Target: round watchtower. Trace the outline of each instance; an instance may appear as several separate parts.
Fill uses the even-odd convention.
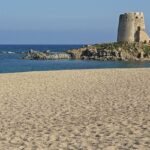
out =
[[[143,39],[140,39],[140,35],[138,34],[142,31],[143,32],[145,32],[145,29],[144,16],[143,12],[133,12],[129,13],[121,14],[119,20],[118,34],[117,41],[120,42],[140,42],[140,40],[142,41]]]

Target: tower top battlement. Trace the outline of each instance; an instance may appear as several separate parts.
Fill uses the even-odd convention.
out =
[[[120,15],[120,19],[125,19],[123,20],[130,19],[143,19],[141,21],[145,22],[144,21],[144,13],[142,12],[131,12],[129,13],[125,13]]]
[[[140,16],[144,16],[144,13],[142,12],[128,12],[130,13],[125,13],[121,15],[132,15],[136,16],[136,15]]]

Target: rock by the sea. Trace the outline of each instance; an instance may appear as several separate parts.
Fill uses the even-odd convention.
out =
[[[48,50],[44,52],[37,51],[31,50],[28,52],[26,54],[24,58],[25,59],[45,60],[60,59],[76,59],[103,60],[121,60],[125,61],[130,60],[150,60],[150,44],[140,43],[105,43],[107,44],[102,44],[88,45],[81,48],[77,49],[68,50],[64,52],[52,52]]]
[[[24,59],[37,60],[46,60],[61,59],[70,59],[70,54],[68,54],[64,52],[56,53],[58,52],[50,52],[49,50],[44,52],[32,50],[28,51],[30,52],[27,52],[24,58]]]
[[[67,53],[70,54],[73,59],[82,59],[105,60],[125,60],[123,61],[132,60],[150,60],[150,44],[140,43],[136,42],[138,43],[112,43],[89,45],[85,47],[78,49],[68,50]]]

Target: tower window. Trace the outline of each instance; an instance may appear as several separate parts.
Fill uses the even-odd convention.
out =
[[[138,16],[136,16],[136,19],[138,19]]]
[[[137,30],[140,31],[141,29],[140,25],[139,27],[138,25]]]

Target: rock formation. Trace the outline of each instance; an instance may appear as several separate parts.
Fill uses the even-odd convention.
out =
[[[51,52],[47,51],[43,52],[39,51],[31,50],[25,54],[24,59],[35,60],[48,60],[63,59],[70,59],[70,54],[68,54],[64,52],[57,52],[59,53],[55,52]]]
[[[58,53],[54,52],[50,52],[46,51],[44,52],[36,51],[32,50],[26,53],[24,59],[39,60],[44,60],[63,59],[80,59],[99,60],[150,60],[150,45],[148,42],[147,44],[145,43],[140,42],[132,43],[123,42],[121,43],[115,43],[97,44],[93,45],[84,47],[83,48],[68,50],[64,52],[60,52]]]
[[[124,42],[126,43],[121,42],[123,43],[115,43],[97,44],[93,45],[78,49],[68,50],[67,53],[70,54],[71,58],[74,59],[80,59],[105,60],[150,60],[150,44],[142,43],[138,42],[134,43],[130,43]]]
[[[149,37],[145,30],[145,27],[144,16],[143,12],[131,12],[133,13],[129,13],[121,14],[119,19],[118,36],[117,41],[120,42],[143,42],[148,43],[150,42],[150,38]]]

